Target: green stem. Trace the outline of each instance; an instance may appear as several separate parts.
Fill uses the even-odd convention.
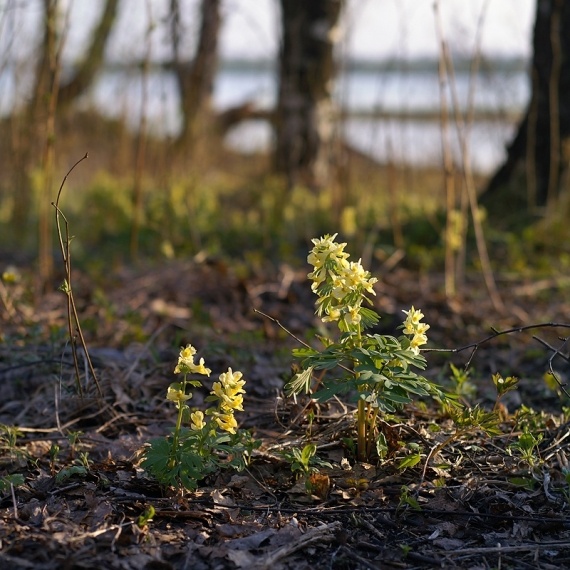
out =
[[[174,460],[177,450],[178,450],[179,438],[182,423],[184,408],[184,402],[180,401],[182,402],[178,402],[178,413],[177,420],[173,435],[171,455]],[[182,383],[182,388],[184,395],[186,388],[186,373],[184,379]]]
[[[359,461],[367,461],[367,433],[366,410],[366,403],[364,399],[359,398],[357,412],[357,457]],[[357,336],[356,345],[361,348],[362,345],[362,340],[360,323],[357,326]],[[355,373],[356,379],[358,382],[359,373]],[[363,390],[363,386],[359,386],[359,391]]]
[[[376,419],[378,415],[378,409],[376,406],[372,411],[372,412],[367,414],[368,433],[367,434],[367,454],[369,457],[372,453],[372,449],[374,440]]]
[[[357,422],[357,455],[358,461],[366,461],[367,457],[366,448],[367,448],[366,425],[366,401],[360,397],[358,401]]]

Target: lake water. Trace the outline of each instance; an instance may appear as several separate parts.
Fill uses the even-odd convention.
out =
[[[440,87],[437,71],[356,70],[339,74],[334,97],[347,116],[339,128],[348,142],[357,149],[381,161],[390,160],[417,165],[441,165],[441,129],[438,121],[418,120],[417,113],[437,113],[440,106]],[[477,74],[474,89],[469,73],[458,73],[454,83],[460,110],[468,109],[470,88],[474,94],[473,105],[478,112],[490,112],[498,118],[476,121],[469,130],[468,137],[472,167],[479,171],[490,172],[505,158],[505,146],[513,135],[515,127],[512,116],[523,112],[529,98],[529,84],[525,70]],[[275,74],[266,69],[221,69],[216,79],[213,98],[215,107],[221,110],[249,101],[264,109],[272,108],[276,99]],[[140,124],[143,83],[139,74],[122,71],[107,71],[102,74],[83,104],[92,105],[112,116],[126,116],[133,128]],[[177,91],[173,75],[167,72],[151,72],[146,81],[146,113],[150,127],[157,134],[166,135],[176,133],[179,123]],[[245,154],[268,148],[272,145],[272,131],[264,121],[247,121],[229,132],[226,143]],[[0,111],[7,112],[16,96],[10,96],[10,82],[3,73],[0,77]],[[457,130],[452,120],[450,130],[454,156],[460,161]],[[388,113],[397,113],[399,118],[384,118]],[[451,93],[447,88],[447,101],[451,104]]]

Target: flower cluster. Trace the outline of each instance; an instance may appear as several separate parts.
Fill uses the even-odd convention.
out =
[[[190,344],[181,349],[179,356],[178,363],[174,371],[175,374],[184,373],[182,374],[194,373],[208,376],[211,374],[211,370],[205,367],[204,359],[202,357],[197,365],[194,361],[194,356],[196,353],[196,349]]]
[[[163,485],[183,487],[192,490],[196,489],[203,478],[219,469],[230,468],[241,470],[247,465],[252,451],[260,445],[247,430],[237,430],[238,424],[234,416],[235,411],[243,411],[243,399],[245,380],[242,379],[242,373],[231,369],[219,375],[219,381],[213,382],[212,389],[206,400],[215,404],[205,410],[191,410],[187,401],[192,398],[191,387],[201,388],[203,384],[195,375],[210,376],[211,370],[205,366],[203,357],[195,361],[196,350],[191,344],[181,348],[174,372],[182,375],[182,379],[169,385],[166,399],[175,403],[178,411],[174,428],[169,436],[152,440],[144,451],[144,458],[140,465]]]
[[[237,422],[234,416],[234,411],[243,411],[243,399],[245,380],[242,379],[242,373],[238,371],[234,372],[229,368],[227,372],[220,374],[219,381],[214,382],[207,401],[214,401],[218,403],[217,408],[208,409],[205,414],[201,411],[196,411],[190,414],[190,426],[192,430],[199,431],[207,427],[211,429],[216,427],[229,433],[236,434]],[[183,382],[172,383],[169,387],[167,393],[167,400],[175,402],[178,408],[188,409],[186,401],[192,398],[192,394],[186,392],[187,383],[196,386],[202,385],[199,381],[187,381],[186,374],[198,374],[210,376],[211,370],[205,366],[204,358],[200,358],[198,363],[193,362],[197,350],[190,344],[185,347],[181,348],[177,365],[173,373],[181,373],[185,375]],[[205,419],[205,415],[212,417],[214,424],[210,425]]]
[[[416,309],[412,306],[409,311],[403,311],[407,316],[403,324],[404,334],[411,336],[410,345],[410,349],[415,355],[419,355],[419,347],[427,343],[427,337],[426,332],[430,327],[428,324],[420,322],[424,315],[421,311]]]
[[[234,411],[243,411],[243,395],[245,391],[243,388],[245,382],[242,378],[242,373],[238,371],[234,372],[229,368],[227,372],[219,375],[219,382],[214,382],[208,401],[218,401],[218,409],[206,412],[213,417],[219,428],[230,433],[236,433],[237,423],[234,416]]]
[[[373,286],[378,280],[362,267],[361,261],[355,262],[348,262],[349,254],[343,251],[347,243],[338,243],[334,241],[337,234],[312,240],[314,246],[307,258],[308,263],[312,265],[314,269],[307,277],[313,281],[311,288],[319,297],[317,304],[317,313],[324,322],[334,322],[338,321],[341,328],[348,328],[359,325],[362,319],[362,300],[367,300],[366,293],[375,295]]]

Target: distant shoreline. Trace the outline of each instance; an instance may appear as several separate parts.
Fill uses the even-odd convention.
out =
[[[434,58],[395,59],[378,60],[364,59],[339,59],[337,63],[340,72],[381,73],[391,72],[430,73],[437,73],[439,62]],[[224,58],[219,61],[219,71],[241,73],[245,72],[258,73],[277,72],[277,62],[272,59]],[[510,58],[481,56],[478,68],[479,73],[519,73],[528,71],[530,63],[527,58],[517,57]],[[123,62],[116,62],[110,61],[105,64],[104,69],[111,71],[118,71],[131,70],[143,67],[143,62],[139,61]],[[458,58],[453,61],[455,73],[470,73],[473,65],[473,59],[467,58]],[[148,70],[173,69],[173,62],[151,62]]]
[[[424,122],[428,123],[441,121],[441,115],[439,110],[424,109],[404,110],[398,110],[394,109],[386,110],[355,110],[345,109],[338,112],[340,118],[344,117],[352,119],[391,120],[402,122],[411,121]],[[521,118],[522,111],[515,109],[511,111],[487,109],[474,109],[472,117],[475,122],[491,122],[500,121],[506,123],[515,124],[519,122]],[[461,117],[464,122],[468,119],[467,114],[462,112]]]

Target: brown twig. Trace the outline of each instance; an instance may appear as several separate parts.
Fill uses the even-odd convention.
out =
[[[68,221],[59,207],[60,198],[63,188],[68,177],[78,164],[89,157],[87,152],[82,158],[75,162],[64,177],[59,189],[56,200],[52,205],[56,210],[55,218],[59,241],[66,277],[62,289],[67,298],[67,326],[71,345],[76,377],[76,385],[79,393],[83,398],[83,391],[81,386],[78,354],[77,347],[77,336],[78,336],[91,374],[93,378],[100,396],[102,397],[103,393],[99,383],[89,354],[84,336],[81,327],[78,314],[73,295],[71,280],[71,237],[69,233],[69,226]],[[65,240],[62,231],[60,218],[63,218],[65,227]]]

